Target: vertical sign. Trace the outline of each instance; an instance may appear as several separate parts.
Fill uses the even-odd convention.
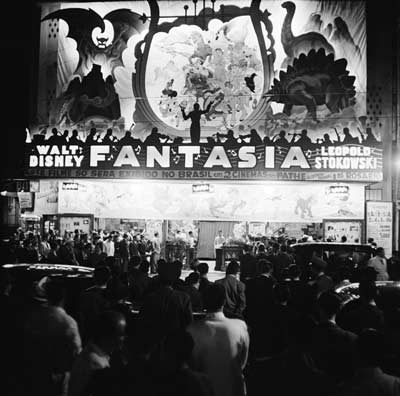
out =
[[[392,256],[393,223],[393,202],[373,201],[366,201],[366,238],[374,238],[374,242],[376,242],[378,247],[384,247],[387,258]]]

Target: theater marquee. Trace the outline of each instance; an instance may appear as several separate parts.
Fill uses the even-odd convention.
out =
[[[31,177],[190,179],[382,181],[382,124],[378,117],[368,113],[367,100],[365,1],[354,1],[350,6],[340,1],[225,0],[196,2],[147,0],[141,1],[82,3],[56,2],[42,5],[39,81],[38,117],[43,123],[31,126],[26,155],[26,175]]]

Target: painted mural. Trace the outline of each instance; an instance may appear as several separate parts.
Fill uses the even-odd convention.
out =
[[[215,183],[211,192],[193,192],[191,183],[123,182],[86,181],[83,183],[76,182],[77,187],[73,190],[61,187],[59,197],[59,213],[94,213],[94,217],[134,218],[139,212],[141,218],[178,220],[187,219],[209,220],[280,221],[285,221],[289,218],[294,222],[322,222],[323,218],[336,219],[364,219],[364,188],[363,184],[335,183],[301,183],[301,185],[294,183],[277,184],[271,183],[266,184],[238,185],[231,183]],[[248,194],[251,187],[252,194]]]
[[[138,157],[145,155],[147,146],[201,145],[192,168],[201,170],[215,145],[223,146],[230,162],[240,157],[240,147],[248,145],[255,146],[256,166],[265,160],[264,147],[276,147],[274,157],[283,157],[272,166],[279,169],[291,147],[299,147],[312,170],[322,172],[349,170],[365,170],[376,175],[358,180],[381,180],[381,139],[378,122],[366,116],[366,34],[364,2],[280,1],[241,0],[237,1],[151,1],[99,3],[53,3],[42,7],[42,38],[41,51],[45,63],[53,56],[57,67],[41,67],[38,124],[32,127],[27,141],[34,145],[78,145],[82,154],[94,145],[109,145],[109,163],[97,164],[102,169],[114,169],[114,159],[120,155],[119,146],[130,145]],[[375,165],[366,168],[331,166],[324,159],[323,148],[366,146]],[[185,155],[172,148],[170,168],[181,169]],[[30,164],[27,168],[47,168],[39,160]],[[145,161],[138,158],[139,167],[146,168]],[[330,179],[350,179],[336,175]],[[33,148],[32,155],[40,154]]]

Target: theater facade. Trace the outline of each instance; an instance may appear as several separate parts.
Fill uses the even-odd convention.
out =
[[[390,165],[391,145],[390,118],[385,117],[385,90],[367,76],[367,23],[365,2],[253,0],[227,1],[150,1],[56,3],[41,4],[37,123],[27,129],[24,176],[35,187],[21,206],[25,220],[45,230],[56,227],[62,231],[78,229],[143,230],[149,234],[160,231],[165,242],[176,230],[195,231],[206,258],[213,254],[212,242],[218,229],[223,229],[233,241],[248,235],[288,235],[298,238],[307,233],[337,240],[345,234],[350,242],[363,242],[372,235],[392,253],[393,212]]]

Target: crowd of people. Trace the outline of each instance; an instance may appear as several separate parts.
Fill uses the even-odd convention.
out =
[[[182,263],[178,260],[168,261],[158,256],[154,275],[149,274],[150,260],[153,248],[139,248],[142,237],[133,238],[130,234],[93,235],[91,239],[78,231],[64,240],[53,234],[39,238],[33,234],[17,234],[11,243],[10,255],[16,261],[35,256],[45,262],[55,255],[76,264],[90,257],[77,254],[91,244],[101,257],[92,263],[94,268],[93,285],[75,291],[76,303],[73,310],[65,303],[70,291],[63,277],[48,277],[32,284],[24,284],[24,293],[7,271],[1,270],[2,348],[5,365],[3,384],[8,395],[30,395],[34,394],[79,396],[128,395],[165,395],[234,396],[307,394],[312,395],[400,395],[400,319],[397,307],[390,309],[383,305],[376,281],[385,269],[388,278],[396,279],[394,268],[398,263],[395,258],[388,264],[380,247],[357,271],[350,257],[331,260],[323,255],[313,254],[306,266],[292,250],[289,238],[272,238],[258,243],[256,251],[247,246],[238,260],[231,260],[227,266],[225,276],[213,282],[209,278],[209,265],[205,262],[194,261],[193,270],[182,280]],[[348,284],[357,277],[360,297],[344,304],[343,296],[335,292],[338,286]]]

